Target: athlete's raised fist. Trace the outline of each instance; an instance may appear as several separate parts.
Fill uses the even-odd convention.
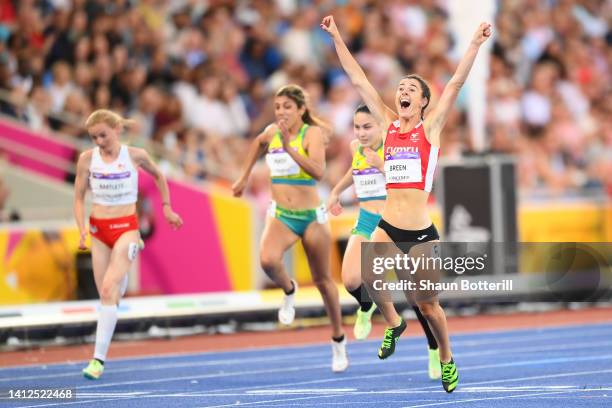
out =
[[[320,26],[324,31],[328,32],[331,36],[335,36],[339,33],[333,16],[330,15],[323,18],[321,23]]]
[[[479,46],[487,40],[492,34],[492,26],[490,23],[482,22],[479,26],[474,35],[472,41],[475,44]]]

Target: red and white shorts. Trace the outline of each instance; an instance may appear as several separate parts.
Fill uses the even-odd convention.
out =
[[[106,219],[102,219],[90,217],[89,221],[90,223],[90,232],[91,236],[99,240],[111,248],[113,248],[115,243],[121,236],[125,232],[139,229],[136,213],[129,216]]]

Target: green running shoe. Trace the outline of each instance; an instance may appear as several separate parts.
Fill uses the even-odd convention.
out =
[[[435,380],[440,379],[441,377],[439,353],[438,349],[428,349],[429,357],[428,373],[430,379]]]
[[[446,363],[441,362],[442,380],[443,387],[448,394],[454,391],[458,384],[458,374],[457,369],[455,363],[451,357],[450,362]]]
[[[381,346],[378,352],[379,359],[385,359],[392,355],[395,350],[395,346],[400,336],[405,330],[407,326],[406,322],[402,318],[399,326],[392,328],[386,328],[384,338]]]
[[[99,379],[102,374],[104,370],[104,365],[99,362],[98,360],[94,359],[92,359],[89,363],[87,367],[82,371],[85,378],[93,380]]]
[[[371,317],[378,306],[373,302],[369,310],[365,312],[358,308],[357,313],[356,319],[354,327],[354,335],[355,339],[359,340],[363,340],[367,338],[370,333],[372,328]]]

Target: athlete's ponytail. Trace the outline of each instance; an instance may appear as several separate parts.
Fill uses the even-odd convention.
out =
[[[121,129],[132,126],[136,123],[133,119],[128,119],[124,118],[120,115],[112,111],[104,109],[98,109],[89,115],[85,123],[85,128],[89,129],[91,127],[100,123],[104,123],[113,128],[121,127]]]

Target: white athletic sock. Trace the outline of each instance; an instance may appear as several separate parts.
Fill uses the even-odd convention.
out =
[[[128,275],[126,274],[122,280],[120,284],[120,296],[121,298],[124,297],[128,287]]]
[[[94,358],[105,361],[110,344],[115,328],[117,320],[117,305],[101,305],[97,326],[95,346]]]

